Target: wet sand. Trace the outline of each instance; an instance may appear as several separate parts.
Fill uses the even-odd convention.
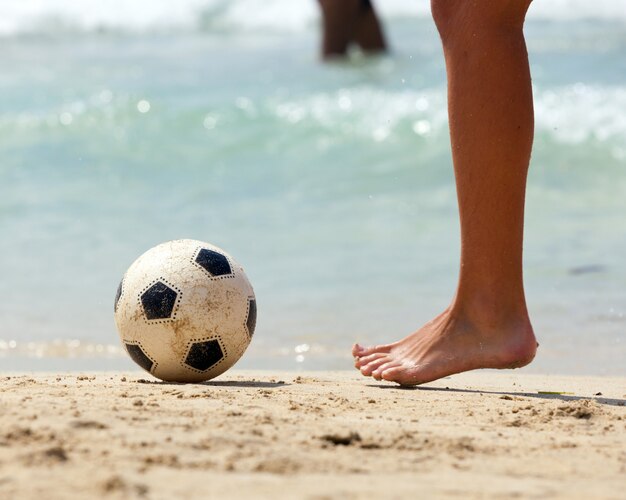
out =
[[[534,376],[516,372],[485,371],[455,376],[411,390],[361,377],[355,372],[277,373],[233,371],[210,383],[194,385],[165,384],[140,373],[0,374],[0,499],[135,498],[410,498],[622,498],[626,487],[626,378]]]

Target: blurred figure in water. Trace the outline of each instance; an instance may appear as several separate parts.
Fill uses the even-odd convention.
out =
[[[319,0],[322,12],[323,22],[322,58],[326,59],[345,56],[349,47],[354,42],[363,52],[371,54],[387,52],[387,47],[381,25],[370,0]]]

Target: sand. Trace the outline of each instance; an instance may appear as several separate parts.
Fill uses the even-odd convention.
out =
[[[485,371],[455,376],[411,390],[361,377],[355,372],[274,373],[233,371],[213,382],[196,385],[165,384],[140,373],[44,374],[0,374],[0,499],[145,498],[149,499],[192,498],[519,498],[626,498],[626,379],[531,376],[516,372]]]

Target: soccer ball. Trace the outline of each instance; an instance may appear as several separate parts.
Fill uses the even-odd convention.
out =
[[[228,254],[216,246],[198,241],[186,239],[167,242],[152,248],[138,258],[128,269],[117,290],[114,307],[116,325],[122,342],[129,355],[139,366],[162,380],[181,382],[198,382],[211,379],[226,371],[242,356],[254,333],[257,312],[255,295],[242,267]]]

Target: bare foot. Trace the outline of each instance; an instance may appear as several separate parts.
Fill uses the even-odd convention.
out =
[[[395,382],[404,385],[415,385],[435,380],[452,374],[480,368],[518,368],[526,365],[533,360],[538,346],[528,317],[525,315],[504,321],[470,321],[466,315],[449,309],[414,333],[395,343],[367,348],[363,348],[357,344],[353,348],[352,353],[355,358],[355,365],[363,375]]]

